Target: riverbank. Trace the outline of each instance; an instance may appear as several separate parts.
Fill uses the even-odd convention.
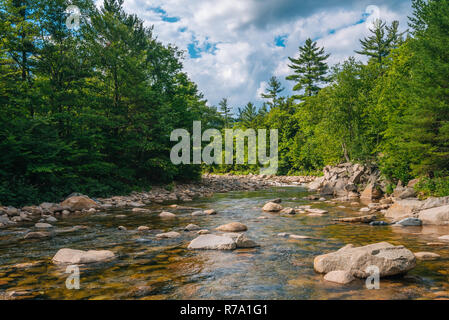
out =
[[[75,193],[60,203],[43,203],[39,205],[27,206],[20,208],[0,206],[0,228],[5,228],[17,225],[24,222],[36,221],[45,225],[38,225],[37,228],[41,227],[44,229],[51,223],[56,221],[55,219],[67,217],[73,215],[79,215],[87,213],[94,213],[115,208],[139,208],[153,204],[173,203],[182,202],[186,203],[191,202],[195,199],[206,198],[210,198],[216,193],[225,193],[235,191],[253,191],[275,186],[307,184],[315,179],[315,177],[293,177],[258,175],[217,175],[205,174],[199,182],[187,184],[175,184],[169,187],[154,186],[147,192],[136,192],[126,196],[116,196],[108,198],[104,198],[92,199],[87,196]]]

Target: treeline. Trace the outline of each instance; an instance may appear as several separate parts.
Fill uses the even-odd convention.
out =
[[[125,13],[122,7],[123,0],[105,0],[99,11],[92,0],[82,0],[75,2],[81,12],[80,26],[76,28],[68,28],[66,21],[71,14],[65,11],[72,1],[60,0],[0,0],[0,204],[17,205],[59,200],[74,191],[96,196],[119,194],[148,187],[150,183],[199,178],[200,166],[174,166],[170,160],[170,134],[173,129],[182,128],[191,129],[193,120],[202,119],[204,127],[222,125],[222,119],[214,110],[207,107],[204,98],[182,70],[182,52],[173,46],[162,45],[137,16]]]
[[[449,168],[449,0],[413,0],[413,15],[410,19],[408,33],[400,33],[398,21],[391,24],[378,20],[371,30],[370,36],[360,41],[360,48],[354,48],[355,52],[368,57],[368,63],[363,63],[352,58],[330,69],[326,61],[329,55],[309,38],[300,49],[297,58],[290,58],[292,75],[286,78],[293,82],[296,94],[291,97],[281,96],[284,90],[276,77],[271,79],[268,90],[263,96],[267,101],[259,110],[251,103],[240,109],[234,120],[233,126],[244,128],[279,128],[280,174],[311,173],[319,172],[325,166],[349,161],[378,163],[385,177],[395,184],[400,180],[404,183],[415,177],[427,178],[428,193],[438,191],[449,194]],[[254,171],[258,168],[248,166],[216,167],[217,172],[225,170],[244,172]]]

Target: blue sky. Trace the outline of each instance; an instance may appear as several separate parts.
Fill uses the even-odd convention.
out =
[[[196,82],[211,105],[216,105],[221,98],[227,97],[234,108],[240,107],[251,101],[259,105],[261,104],[260,94],[265,88],[270,76],[275,75],[280,79],[286,88],[285,94],[291,94],[292,84],[284,80],[289,73],[288,57],[296,55],[298,48],[309,37],[315,40],[331,54],[329,64],[341,62],[351,56],[363,59],[355,54],[354,50],[359,48],[359,39],[367,35],[369,23],[376,17],[388,21],[399,20],[403,29],[407,29],[407,18],[411,13],[411,0],[339,0],[300,0],[130,0],[125,0],[125,10],[139,15],[147,25],[154,25],[158,39],[165,43],[172,43],[185,52],[184,66],[191,79]]]

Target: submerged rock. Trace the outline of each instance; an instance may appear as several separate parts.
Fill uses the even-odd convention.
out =
[[[177,238],[181,236],[181,234],[177,232],[173,232],[174,231],[165,233],[157,234],[156,236],[157,238],[162,239],[172,239]]]
[[[51,233],[45,232],[28,232],[24,237],[24,239],[43,239],[50,238],[52,237]]]
[[[350,223],[370,223],[376,220],[377,216],[375,215],[368,215],[366,216],[352,217],[348,218],[334,219],[333,221],[339,222]]]
[[[169,218],[167,219],[176,218],[176,215],[172,213],[168,212],[163,212],[159,214],[159,217],[164,218]]]
[[[106,250],[100,250],[98,251],[94,250],[84,251],[65,248],[59,250],[53,258],[52,262],[56,264],[83,264],[101,262],[109,260],[115,258],[115,254],[113,252]]]
[[[441,257],[439,254],[428,252],[416,252],[418,253],[414,253],[415,257],[419,260],[427,260],[425,261],[432,260],[436,260],[440,258]]]
[[[143,232],[141,231],[146,231],[150,230],[150,228],[146,226],[141,226],[137,228],[137,231]]]
[[[366,278],[371,275],[368,268],[375,265],[379,270],[381,277],[404,274],[416,266],[416,259],[411,251],[402,246],[394,246],[386,242],[383,242],[362,247],[355,247],[352,245],[348,245],[335,252],[315,257],[314,268],[316,272],[326,274],[333,271],[346,271],[358,278]]]
[[[35,227],[41,229],[46,229],[53,228],[53,226],[47,223],[37,223],[36,222]]]
[[[212,209],[208,210],[206,210],[203,212],[207,215],[215,215],[217,214],[216,210]]]
[[[201,229],[198,225],[192,224],[187,225],[184,229],[184,231],[192,231],[199,230]]]
[[[233,222],[225,225],[220,226],[216,228],[217,231],[228,232],[243,232],[248,230],[247,226],[241,223],[237,222]]]

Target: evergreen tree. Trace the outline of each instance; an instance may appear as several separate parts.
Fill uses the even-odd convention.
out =
[[[225,129],[230,127],[231,118],[232,114],[232,110],[230,106],[228,104],[228,100],[227,98],[223,98],[219,103],[219,108],[220,112],[224,118]]]
[[[325,53],[324,48],[319,48],[316,42],[313,42],[310,38],[306,40],[305,45],[299,48],[299,58],[289,58],[291,64],[288,66],[293,70],[294,74],[287,77],[287,80],[296,82],[293,91],[303,91],[303,94],[294,96],[295,99],[305,100],[303,99],[315,95],[320,91],[320,86],[329,82],[329,78],[326,76],[329,68],[326,62],[330,55]]]
[[[274,77],[271,77],[266,90],[266,92],[261,94],[261,97],[268,100],[267,103],[271,108],[274,108],[279,106],[283,98],[278,95],[283,92],[285,89],[277,78],[273,76]]]
[[[403,39],[403,33],[399,33],[399,22],[395,21],[389,26],[382,20],[379,19],[375,21],[373,28],[369,29],[372,35],[366,38],[360,40],[362,50],[358,51],[354,51],[359,54],[367,56],[374,60],[381,65],[383,65],[386,58],[390,53],[392,49],[396,48],[402,43]]]
[[[252,128],[252,126],[257,117],[257,110],[255,105],[251,102],[250,102],[242,109],[239,108],[239,122],[241,122],[244,127],[248,128]]]

